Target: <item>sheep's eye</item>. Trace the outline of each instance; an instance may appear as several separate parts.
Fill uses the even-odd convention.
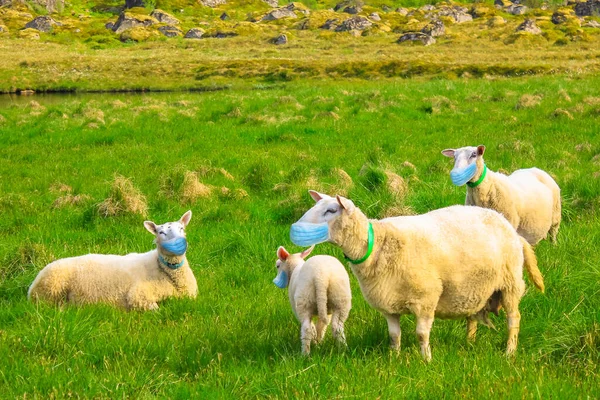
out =
[[[471,158],[475,158],[477,155],[476,151],[475,153],[474,151],[471,155]]]
[[[327,213],[331,213],[333,214],[337,212],[337,209],[327,209],[324,214],[325,215],[329,214]]]
[[[165,235],[166,237],[166,233],[161,231],[161,232],[158,233],[161,235]]]

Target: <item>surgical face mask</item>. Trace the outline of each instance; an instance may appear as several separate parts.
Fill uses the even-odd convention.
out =
[[[186,252],[187,248],[187,241],[185,237],[177,237],[160,243],[161,247],[168,252],[178,256],[182,255]]]
[[[288,277],[286,272],[284,271],[279,271],[278,275],[276,277],[273,281],[273,282],[278,288],[283,289],[287,287],[288,285]]]
[[[465,167],[459,168],[455,168],[450,172],[450,176],[453,183],[457,186],[461,186],[467,183],[475,175],[477,171],[477,166],[475,161]]]
[[[298,222],[293,224],[292,224],[290,232],[290,239],[296,245],[304,247],[328,241],[329,239],[329,234],[328,223],[326,222],[316,224],[314,223]]]

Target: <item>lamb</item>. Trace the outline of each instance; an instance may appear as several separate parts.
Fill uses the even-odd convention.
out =
[[[519,303],[526,287],[522,277],[524,264],[535,285],[543,292],[544,286],[535,255],[531,247],[497,211],[477,207],[455,206],[439,209],[422,215],[387,218],[382,220],[371,220],[349,199],[339,196],[335,198],[310,190],[311,197],[317,202],[291,227],[290,236],[295,244],[303,246],[325,242],[329,242],[341,248],[349,260],[351,269],[358,279],[361,290],[367,302],[387,319],[392,349],[400,348],[400,315],[410,313],[416,315],[416,330],[423,359],[431,361],[429,338],[434,318],[467,318],[467,339],[474,339],[477,327],[477,315],[496,291],[501,293],[501,302],[506,310],[509,332],[506,353],[510,355],[516,351],[520,321]]]
[[[276,263],[277,275],[273,281],[277,287],[282,289],[289,286],[288,293],[293,313],[301,324],[301,331],[302,353],[306,355],[310,354],[310,346],[312,341],[321,342],[325,334],[328,325],[331,320],[333,336],[339,345],[345,346],[346,342],[344,331],[344,324],[349,314],[351,307],[351,292],[349,278],[344,266],[334,257],[323,255],[314,256],[304,261],[314,248],[313,246],[303,252],[290,255],[284,247],[279,247],[277,254],[278,259]],[[312,320],[314,316],[318,317],[316,331]]]
[[[28,297],[31,301],[44,300],[59,304],[66,302],[79,305],[95,303],[105,303],[126,309],[151,310],[158,310],[158,302],[167,298],[187,296],[195,298],[197,294],[197,283],[186,257],[187,243],[185,229],[190,221],[192,214],[190,209],[178,221],[157,225],[151,221],[144,221],[145,228],[155,236],[156,249],[145,253],[131,253],[123,256],[117,255],[89,254],[82,256],[60,259],[49,264],[41,270],[29,288]]]
[[[531,245],[535,245],[550,234],[551,242],[555,243],[561,220],[561,205],[560,188],[550,175],[542,170],[535,168],[517,170],[508,176],[488,169],[483,159],[485,146],[481,145],[476,147],[467,147],[443,150],[442,155],[455,158],[455,163],[451,173],[452,182],[458,186],[468,184],[465,205],[473,205],[493,209],[501,213],[513,226]]]

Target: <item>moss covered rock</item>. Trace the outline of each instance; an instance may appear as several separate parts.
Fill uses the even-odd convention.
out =
[[[138,27],[148,27],[159,23],[159,21],[149,15],[139,14],[131,12],[122,12],[112,28],[115,33],[119,34],[130,29]]]
[[[20,30],[19,33],[19,37],[23,39],[34,40],[39,40],[40,36],[39,31],[31,28],[25,28],[27,29]]]
[[[125,42],[128,41],[142,42],[158,38],[159,37],[159,33],[153,29],[145,27],[139,26],[127,30],[121,33],[120,40]]]

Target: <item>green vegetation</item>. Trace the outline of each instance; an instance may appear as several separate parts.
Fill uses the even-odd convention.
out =
[[[600,329],[600,267],[600,196],[599,77],[553,77],[353,81],[263,82],[220,92],[16,97],[0,97],[0,262],[0,392],[3,398],[93,397],[98,398],[250,398],[254,397],[355,398],[594,398],[599,397]],[[436,320],[432,333],[433,362],[427,366],[420,360],[413,317],[402,317],[402,351],[398,354],[389,352],[385,320],[365,303],[353,276],[354,306],[347,323],[348,350],[338,353],[330,336],[308,359],[300,355],[299,328],[291,312],[286,294],[272,284],[276,246],[299,250],[289,242],[289,226],[312,204],[306,188],[347,194],[370,216],[419,213],[464,201],[464,189],[454,187],[448,178],[451,162],[439,153],[442,148],[486,143],[486,159],[491,169],[508,171],[534,165],[553,173],[562,189],[564,215],[557,246],[543,242],[535,249],[548,291],[544,295],[530,288],[522,301],[522,327],[517,359],[505,359],[505,316],[493,317],[498,332],[481,328],[473,346],[465,342],[465,322]],[[200,286],[198,298],[166,301],[157,312],[126,312],[103,306],[57,308],[27,303],[26,291],[39,269],[54,259],[91,252],[110,253],[142,252],[152,249],[151,237],[142,226],[144,212],[157,223],[175,219],[189,208],[195,213],[188,231],[190,263]],[[316,251],[342,257],[338,249],[323,243]],[[152,43],[135,47],[136,52],[144,48],[161,52]],[[74,58],[72,67],[85,74],[78,63],[86,63]],[[131,46],[113,50],[127,53]]]

